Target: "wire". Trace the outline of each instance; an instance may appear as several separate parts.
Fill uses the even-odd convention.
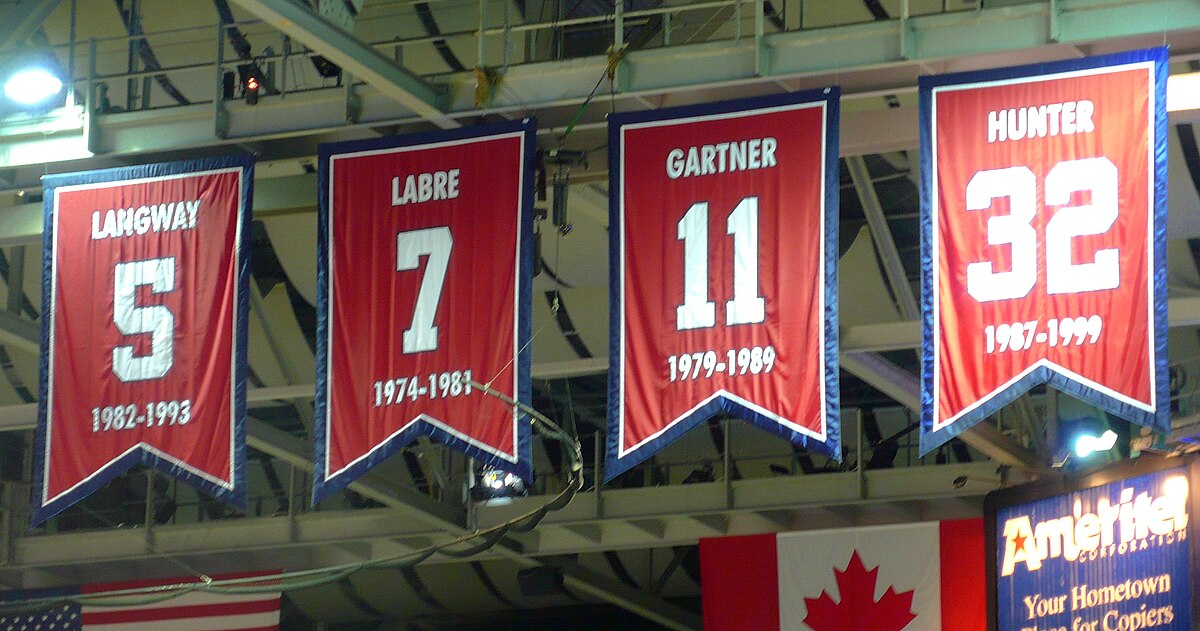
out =
[[[213,579],[200,574],[198,581],[66,596],[56,596],[0,602],[0,615],[24,614],[52,609],[70,604],[94,607],[126,607],[159,603],[188,593],[201,592],[229,595],[283,592],[314,587],[338,581],[364,569],[411,567],[437,554],[455,558],[470,557],[502,543],[508,532],[529,532],[547,515],[568,505],[583,485],[583,462],[580,443],[551,420],[533,408],[485,385],[469,380],[470,385],[506,403],[531,418],[532,427],[546,438],[562,442],[570,462],[570,479],[563,491],[538,508],[493,526],[465,534],[448,541],[418,550],[360,562],[299,571],[285,571],[257,576],[228,579]]]

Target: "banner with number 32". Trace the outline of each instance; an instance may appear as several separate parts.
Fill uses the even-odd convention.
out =
[[[1160,431],[1169,429],[1166,365],[1166,49],[1153,49],[1042,65],[920,78],[922,171],[923,375],[922,454],[929,452],[1038,384],[1047,383],[1113,414]]]

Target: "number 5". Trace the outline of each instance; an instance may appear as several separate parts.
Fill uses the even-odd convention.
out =
[[[453,242],[449,227],[444,226],[397,233],[397,271],[417,270],[421,256],[428,256],[429,260],[417,295],[411,326],[402,334],[402,352],[406,354],[436,350],[438,346],[438,327],[433,324],[443,287]]]
[[[140,307],[136,305],[136,288],[141,285],[150,285],[153,293],[157,294],[175,291],[175,258],[169,257],[116,264],[114,272],[114,321],[119,331],[125,335],[152,334],[151,354],[147,356],[134,356],[133,345],[116,346],[112,351],[113,373],[123,382],[141,381],[162,378],[168,373],[173,364],[175,318],[167,306],[159,305]]]

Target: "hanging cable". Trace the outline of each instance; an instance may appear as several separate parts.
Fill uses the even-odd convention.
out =
[[[202,574],[198,576],[198,581],[66,596],[55,596],[0,602],[0,615],[26,614],[73,604],[96,607],[124,607],[159,603],[191,592],[202,592],[226,595],[270,593],[310,588],[338,581],[364,569],[411,567],[437,554],[457,558],[474,556],[501,543],[509,532],[527,532],[535,528],[546,515],[566,507],[583,485],[583,467],[582,452],[579,442],[547,417],[531,407],[478,382],[470,381],[471,386],[490,396],[497,398],[529,418],[534,429],[544,437],[562,443],[569,460],[569,480],[566,488],[540,507],[493,526],[468,533],[443,543],[429,546],[423,549],[360,562],[307,570],[281,572],[251,577],[224,579],[214,579]]]

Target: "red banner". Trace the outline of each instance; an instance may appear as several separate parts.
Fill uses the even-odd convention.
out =
[[[1034,386],[1046,382],[1122,417],[1160,429],[1167,424],[1165,370],[1165,51],[1155,50],[1106,57],[972,74],[922,78],[925,345],[922,453],[928,452]]]
[[[529,423],[522,423],[515,408],[472,387],[471,382],[487,384],[511,398],[528,402],[529,287],[532,222],[530,208],[534,123],[529,122],[373,142],[347,143],[321,147],[320,276],[317,417],[317,477],[313,492],[316,500],[338,490],[421,433],[456,447],[487,464],[529,477]]]
[[[616,116],[610,119],[613,338],[611,356],[607,478],[614,477],[647,458],[687,430],[721,412],[729,412],[796,443],[839,458],[836,305],[837,204],[836,89],[822,92]]]
[[[137,463],[150,465],[189,481],[213,495],[239,505],[243,504],[246,282],[249,275],[244,242],[252,167],[248,159],[225,159],[143,166],[45,178],[46,209],[43,365],[38,446],[38,491],[35,524],[53,515]]]

